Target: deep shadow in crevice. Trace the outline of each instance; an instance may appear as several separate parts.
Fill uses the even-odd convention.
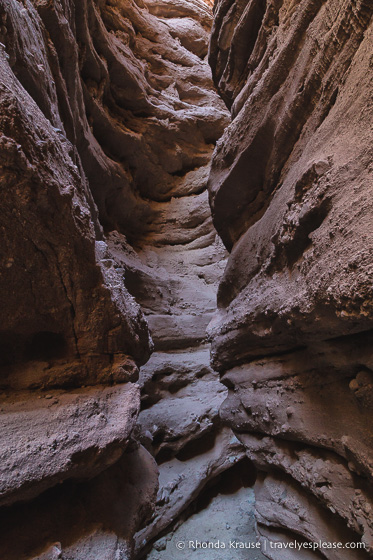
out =
[[[200,492],[196,499],[168,526],[164,530],[160,532],[140,550],[136,560],[145,560],[151,550],[154,543],[163,537],[172,533],[193,515],[202,511],[207,508],[214,498],[220,494],[227,495],[233,495],[242,488],[251,488],[255,483],[257,476],[257,470],[253,463],[246,457],[245,457],[223,472],[207,482],[204,488]]]
[[[0,366],[9,366],[16,363],[22,363],[32,361],[42,361],[57,360],[68,356],[68,344],[63,334],[51,331],[40,331],[29,336],[25,336],[15,332],[0,332]]]
[[[242,488],[248,488],[254,486],[257,476],[257,472],[255,467],[251,461],[246,457],[245,457],[230,468],[219,475],[211,481],[193,504],[195,514],[207,508],[210,503],[218,494],[229,495],[235,494],[237,492]]]
[[[67,346],[65,338],[62,334],[54,332],[43,331],[35,334],[29,342],[25,350],[25,357],[26,361],[31,360],[54,359],[63,358],[67,352]]]
[[[176,455],[177,459],[183,462],[191,460],[200,455],[209,451],[214,448],[216,437],[216,431],[211,431],[196,440],[193,440],[185,445]]]

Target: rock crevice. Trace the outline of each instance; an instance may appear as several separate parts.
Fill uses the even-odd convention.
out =
[[[221,508],[232,509],[232,523],[243,538],[256,533],[268,558],[278,559],[365,559],[373,552],[372,443],[373,366],[372,353],[372,71],[372,7],[370,1],[300,0],[192,0],[0,0],[0,188],[2,193],[0,296],[1,463],[0,468],[0,556],[6,560],[128,560],[149,554],[150,560],[174,558],[173,540],[195,530],[197,520],[214,516],[221,527]],[[365,548],[302,550],[302,556],[270,545],[294,540],[362,543]],[[227,539],[232,525],[224,519]],[[213,538],[210,518],[205,531]]]
[[[7,234],[2,253],[5,267],[0,279],[2,290],[2,402],[3,462],[0,476],[2,504],[10,509],[1,536],[0,555],[5,558],[117,560],[132,557],[134,545],[138,554],[189,507],[207,484],[244,457],[241,444],[219,420],[219,408],[227,393],[210,365],[206,328],[214,312],[217,283],[225,266],[226,252],[213,227],[206,188],[213,148],[229,121],[229,114],[214,89],[206,56],[212,19],[211,3],[198,0],[191,2],[124,1],[44,2],[0,1],[2,162],[3,230]],[[34,519],[15,546],[15,519],[22,525],[27,517]],[[155,498],[158,475],[161,489]],[[146,526],[151,507],[156,508]]]

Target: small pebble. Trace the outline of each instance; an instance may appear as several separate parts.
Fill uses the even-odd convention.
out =
[[[349,384],[349,386],[350,390],[355,391],[357,391],[359,388],[359,384],[357,380],[356,379],[352,379]]]

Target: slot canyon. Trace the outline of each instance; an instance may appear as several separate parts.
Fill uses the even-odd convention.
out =
[[[0,184],[1,188],[0,311],[0,560],[363,560],[373,557],[373,2],[369,0],[0,0]]]

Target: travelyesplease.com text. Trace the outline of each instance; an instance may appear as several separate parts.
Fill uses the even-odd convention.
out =
[[[218,540],[210,541],[190,540],[180,541],[176,542],[176,548],[180,550],[188,549],[192,550],[221,549],[226,549],[232,551],[246,549],[261,549],[265,551],[268,548],[274,549],[304,550],[343,549],[365,549],[366,545],[362,542],[347,542],[311,541],[297,541],[281,542],[283,541],[276,542],[264,540],[262,542],[258,541],[247,541],[232,539],[226,541]]]

